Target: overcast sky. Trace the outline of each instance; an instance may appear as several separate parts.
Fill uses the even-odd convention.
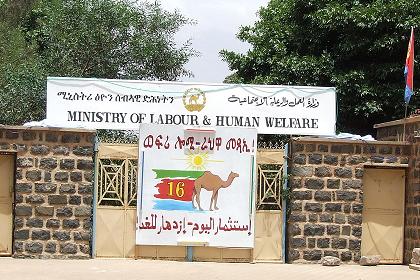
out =
[[[195,78],[181,78],[182,81],[211,82],[219,83],[223,81],[226,76],[230,74],[227,63],[223,62],[219,55],[219,50],[224,49],[240,52],[245,52],[249,48],[248,44],[239,41],[235,36],[238,32],[241,25],[249,25],[255,22],[257,18],[256,14],[260,7],[267,5],[268,0],[162,0],[160,1],[164,9],[171,11],[177,9],[184,15],[196,21],[197,24],[183,28],[176,37],[178,42],[184,42],[191,37],[193,48],[202,54],[198,57],[192,58],[187,65],[187,69],[193,72]]]

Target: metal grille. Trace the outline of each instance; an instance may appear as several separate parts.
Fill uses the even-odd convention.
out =
[[[137,203],[137,183],[138,165],[137,167],[138,161],[136,160],[129,160],[131,159],[127,160],[128,164],[128,188],[127,193],[128,191],[127,202],[128,206],[131,206],[136,207]]]
[[[98,172],[97,176],[98,180],[97,182],[98,198],[97,202],[99,206],[111,206],[127,208],[136,206],[137,192],[137,160],[131,159],[98,159]]]
[[[277,135],[259,134],[258,136],[258,140],[257,145],[258,143],[258,148],[261,149],[268,150],[266,149],[275,150],[284,150],[285,145],[288,143],[290,136],[286,135]]]
[[[257,210],[281,210],[281,200],[282,184],[283,164],[258,164],[257,171],[257,193],[256,206]]]
[[[277,150],[284,150],[285,146],[287,143],[288,142],[278,141],[272,141],[274,142],[269,141],[267,142],[259,141],[258,144],[258,148],[260,149]]]

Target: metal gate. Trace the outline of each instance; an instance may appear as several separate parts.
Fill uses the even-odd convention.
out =
[[[0,230],[0,256],[10,256],[12,253],[12,242],[13,216],[12,212],[13,198],[13,187],[14,169],[15,155],[11,154],[0,154],[0,219],[1,223]]]
[[[283,166],[284,150],[280,149],[259,149],[257,152],[257,184],[256,201],[255,234],[255,241],[253,253],[253,258],[255,262],[268,261],[282,261],[282,198],[281,194],[283,179]]]
[[[135,246],[137,183],[137,165],[138,149],[137,145],[121,144],[100,144],[96,162],[96,187],[97,199],[96,222],[96,237],[95,256],[100,257],[149,258],[161,259],[182,260],[186,259],[186,247],[180,246]],[[246,249],[217,248],[207,247],[193,247],[193,259],[199,261],[282,261],[281,244],[282,236],[281,223],[282,219],[281,194],[283,163],[283,149],[259,149],[257,153],[257,174],[258,182],[256,196],[255,245],[254,250]]]
[[[105,144],[100,144],[96,161],[96,189],[97,199],[96,222],[96,242],[95,255],[98,257],[134,257],[135,253],[134,247],[135,243],[136,210],[137,190],[137,158],[138,150],[137,145]]]

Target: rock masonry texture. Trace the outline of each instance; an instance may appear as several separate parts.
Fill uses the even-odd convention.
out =
[[[92,140],[95,135],[91,132],[73,132],[36,129],[27,130],[21,129],[10,129],[2,128],[0,132],[0,149],[16,153],[16,172],[14,222],[14,257],[47,258],[90,258],[90,249],[92,196],[93,196],[92,176],[94,167],[92,157],[94,153]]]
[[[291,190],[290,211],[288,218],[288,262],[323,262],[326,258],[335,262],[357,263],[360,258],[362,227],[363,195],[363,176],[366,163],[389,165],[387,166],[402,164],[407,157],[396,151],[403,151],[405,147],[398,144],[392,145],[367,144],[359,142],[349,143],[341,143],[327,140],[323,142],[316,141],[312,143],[308,140],[302,139],[292,141],[292,152],[290,164],[290,185]]]

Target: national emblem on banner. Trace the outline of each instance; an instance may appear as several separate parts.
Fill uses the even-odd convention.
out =
[[[205,106],[206,102],[206,98],[205,94],[201,89],[197,88],[191,88],[187,90],[186,90],[183,96],[183,102],[184,106],[188,111],[192,112],[196,111],[198,112],[202,110]]]

